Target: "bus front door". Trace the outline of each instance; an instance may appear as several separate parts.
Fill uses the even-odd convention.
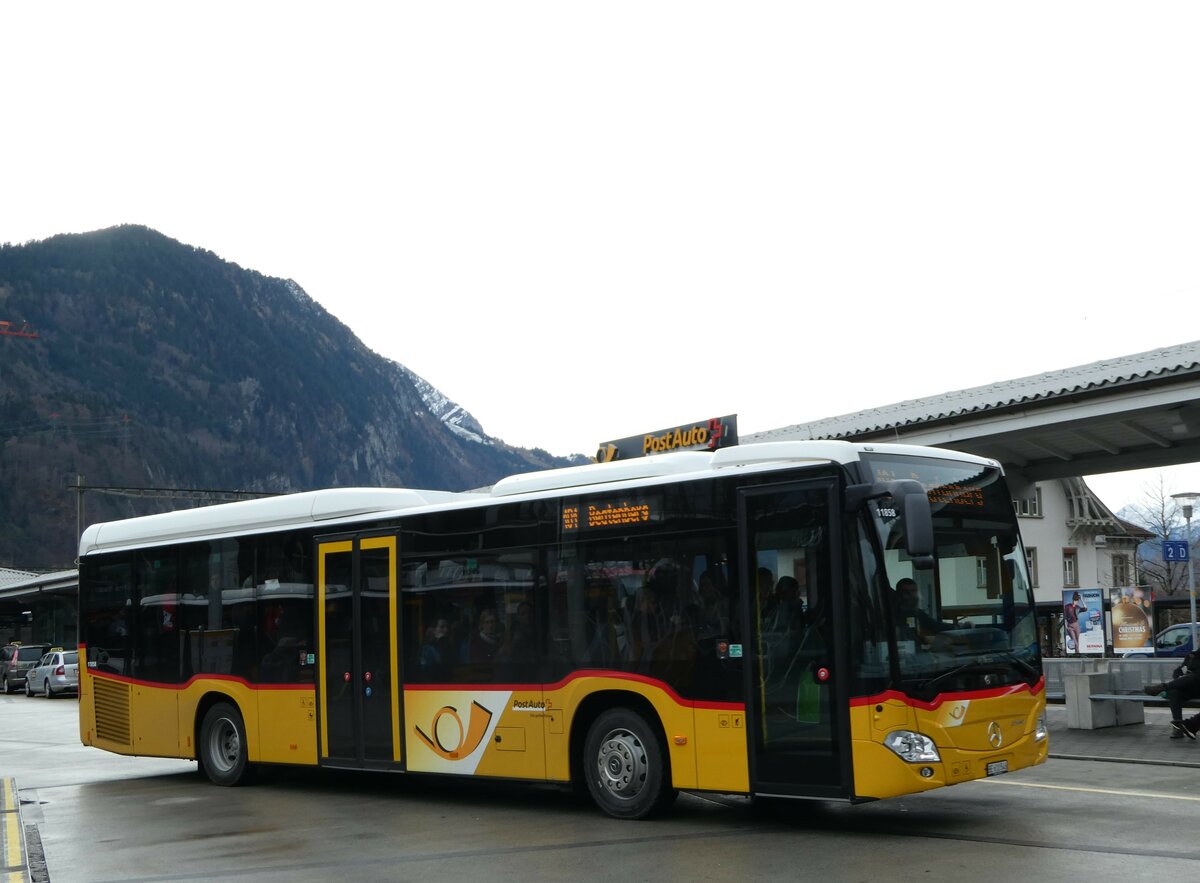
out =
[[[835,636],[843,618],[837,609],[834,580],[840,576],[836,564],[840,541],[830,502],[837,488],[831,480],[800,483],[742,490],[739,509],[747,604],[743,614],[750,646],[750,665],[745,666],[751,787],[758,794],[839,798],[849,795],[848,745],[844,743],[846,720],[840,695]]]
[[[320,762],[333,767],[392,768],[401,763],[397,585],[396,572],[397,550],[395,536],[356,536],[317,540],[318,573],[317,600],[318,609],[319,663]]]

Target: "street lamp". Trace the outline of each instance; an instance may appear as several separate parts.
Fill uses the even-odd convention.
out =
[[[1200,644],[1197,643],[1197,629],[1196,592],[1191,551],[1191,536],[1190,525],[1195,501],[1200,498],[1200,493],[1192,492],[1184,492],[1170,495],[1179,502],[1186,521],[1186,535],[1188,546],[1187,564],[1190,612],[1191,645],[1193,652],[1200,648]]]

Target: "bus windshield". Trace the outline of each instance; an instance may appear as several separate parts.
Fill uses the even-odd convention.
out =
[[[875,455],[867,461],[873,481],[916,480],[928,491],[934,535],[934,566],[922,568],[905,554],[905,512],[886,498],[869,502],[865,509],[884,567],[877,573],[890,631],[887,654],[892,678],[907,695],[927,701],[940,694],[1036,683],[1041,678],[1034,600],[1009,492],[998,468],[933,458]]]

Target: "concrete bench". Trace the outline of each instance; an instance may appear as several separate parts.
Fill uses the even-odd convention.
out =
[[[1043,660],[1043,668],[1046,679],[1045,694],[1048,702],[1065,702],[1066,696],[1065,692],[1064,679],[1067,675],[1094,671],[1098,670],[1098,660],[1089,658],[1078,659],[1051,658]]]
[[[1180,664],[1180,659],[1170,658],[1044,658],[1043,665],[1046,679],[1045,694],[1047,701],[1066,703],[1065,677],[1085,673],[1108,673],[1110,677],[1107,686],[1095,688],[1096,698],[1108,701],[1135,700],[1145,703],[1165,705],[1165,700],[1145,695],[1140,689],[1147,683],[1169,681],[1173,676],[1173,671]]]
[[[1113,692],[1110,672],[1086,672],[1063,675],[1068,728],[1081,729],[1092,729],[1133,724],[1145,724],[1145,702],[1157,699],[1143,694]]]

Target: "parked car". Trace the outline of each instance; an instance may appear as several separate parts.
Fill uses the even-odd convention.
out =
[[[53,648],[42,656],[34,668],[28,671],[26,678],[26,695],[30,697],[39,693],[50,699],[57,694],[65,692],[78,692],[79,685],[78,664],[79,655],[77,650],[65,650],[61,648]]]
[[[7,694],[25,686],[27,673],[40,661],[41,657],[51,649],[49,644],[29,644],[11,643],[0,649],[0,680]]]
[[[1192,627],[1191,623],[1180,623],[1168,627],[1160,632],[1156,637],[1154,643],[1154,654],[1158,657],[1183,657],[1193,649],[1191,637]],[[1197,624],[1197,631],[1200,632],[1200,624]]]
[[[0,648],[0,683],[2,683],[12,658],[15,654],[18,645],[8,644]]]

